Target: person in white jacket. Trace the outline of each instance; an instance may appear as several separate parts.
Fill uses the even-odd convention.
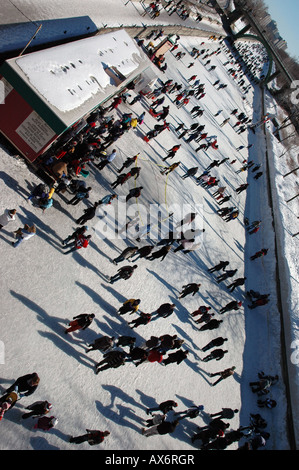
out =
[[[2,215],[0,217],[0,230],[5,226],[12,221],[14,221],[16,218],[16,209],[11,209],[13,210],[6,209]]]

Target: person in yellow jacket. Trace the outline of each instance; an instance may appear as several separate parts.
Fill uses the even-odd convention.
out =
[[[138,123],[138,119],[136,118],[132,118],[130,124],[131,128],[135,129],[136,128],[137,128]]]
[[[140,299],[130,299],[125,301],[118,311],[119,314],[122,315],[126,313],[128,313],[132,314],[137,312],[139,308],[140,302],[141,302]]]

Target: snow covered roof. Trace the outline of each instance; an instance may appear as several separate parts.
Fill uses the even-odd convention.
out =
[[[134,78],[151,65],[150,61],[144,53],[123,29],[106,34],[80,40],[36,52],[6,61],[14,70],[39,96],[68,127],[89,111],[112,95],[126,83]]]

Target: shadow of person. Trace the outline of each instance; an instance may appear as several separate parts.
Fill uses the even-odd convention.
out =
[[[0,178],[4,183],[5,185],[17,193],[25,199],[29,198],[30,192],[31,191],[28,191],[21,186],[20,186],[18,181],[13,178],[5,172],[4,171],[0,171]]]
[[[30,443],[34,451],[35,450],[50,450],[48,451],[56,450],[60,450],[59,447],[51,445],[44,437],[37,436],[39,437],[31,437],[30,439]]]

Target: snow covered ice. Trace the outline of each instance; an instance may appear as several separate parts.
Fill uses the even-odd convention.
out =
[[[261,119],[261,90],[255,85],[245,97],[223,64],[227,59],[226,52],[212,58],[210,62],[218,67],[210,73],[199,59],[191,69],[186,68],[193,59],[188,53],[180,62],[168,51],[166,58],[168,68],[165,74],[156,69],[160,80],[172,79],[188,87],[188,78],[194,74],[205,84],[205,97],[198,103],[192,96],[186,109],[177,109],[173,101],[175,95],[166,95],[164,104],[170,105],[169,128],[146,144],[142,137],[158,122],[147,111],[143,125],[126,133],[108,149],[117,149],[117,158],[100,173],[92,163],[89,167],[88,185],[92,187],[89,205],[112,191],[110,185],[117,177],[117,169],[127,157],[140,153],[138,160],[141,171],[137,183],[144,188],[137,205],[162,204],[166,211],[174,204],[201,208],[202,225],[205,230],[200,248],[188,254],[170,252],[163,261],[139,260],[137,270],[129,281],[120,280],[111,286],[107,281],[125,262],[115,266],[111,261],[136,240],[100,239],[96,233],[97,219],[88,223],[92,241],[87,249],[64,257],[61,241],[76,228],[75,220],[82,215],[85,205],[67,206],[71,194],[53,195],[54,206],[44,212],[26,201],[32,187],[40,182],[23,161],[12,156],[3,145],[1,149],[1,210],[17,208],[17,220],[0,231],[2,292],[1,337],[4,347],[4,357],[1,365],[1,393],[19,377],[35,371],[41,376],[38,388],[31,397],[23,397],[1,422],[1,450],[92,450],[87,443],[76,445],[68,443],[69,437],[84,434],[86,429],[110,430],[110,434],[96,450],[195,450],[199,447],[190,439],[198,427],[209,422],[209,415],[226,406],[240,411],[230,422],[230,430],[249,424],[250,413],[260,413],[267,421],[270,438],[265,449],[285,450],[289,448],[286,426],[286,394],[282,374],[280,333],[281,322],[277,306],[275,267],[275,242],[265,177],[255,181],[250,172],[235,173],[247,158],[261,164],[266,172],[265,141],[261,127],[254,134],[248,132],[238,135],[233,127],[235,120],[229,113],[236,107],[255,121]],[[150,336],[175,335],[184,340],[183,349],[189,351],[188,358],[179,365],[171,364],[165,367],[157,363],[143,363],[138,368],[132,363],[94,375],[94,367],[102,358],[102,353],[95,351],[86,354],[85,350],[98,336],[136,336],[136,346],[141,346]],[[294,184],[284,185],[281,175],[286,173],[285,160],[277,158],[283,147],[271,136],[269,123],[269,144],[274,157],[271,179],[279,182],[275,213],[281,224],[284,255],[290,272],[288,290],[291,331],[298,332],[298,238],[291,238],[296,204],[286,208],[284,201],[294,195]],[[141,432],[147,418],[146,409],[169,399],[177,400],[179,412],[193,405],[204,405],[204,410],[197,419],[182,419],[172,435],[144,437]],[[210,190],[197,186],[191,178],[181,179],[188,168],[199,166],[199,176],[214,159],[226,158],[237,160],[234,166],[227,162],[211,171],[232,195],[229,205],[240,209],[239,219],[227,223],[215,212],[219,208]],[[209,136],[217,136],[219,148],[195,152],[199,144],[179,140],[175,129],[182,121],[189,127],[193,122],[189,112],[196,103],[203,107],[205,113],[197,122],[203,123]],[[136,315],[118,315],[117,311],[124,301],[131,298],[141,298],[140,311],[151,313],[166,301],[176,305],[174,314],[165,319],[154,317],[148,325],[132,330],[127,325]],[[249,385],[261,370],[281,378],[268,395],[279,403],[274,410],[259,409]],[[51,413],[58,418],[58,425],[48,432],[33,429],[35,419],[21,420],[25,407],[38,400],[48,400],[53,406]],[[247,277],[245,286],[228,293],[228,280],[217,285],[216,274],[207,273],[220,260],[229,260],[231,269],[238,269],[237,277]],[[190,314],[201,305],[211,306],[216,318],[224,321],[216,331],[200,331]],[[225,348],[228,352],[221,361],[201,362],[206,353],[200,350],[212,339],[220,335],[228,339]],[[71,319],[81,313],[95,313],[95,320],[88,329],[67,335],[63,332]],[[271,294],[268,306],[249,311],[244,294],[246,288]],[[12,232],[25,223],[34,223],[37,228],[37,235],[14,249]],[[190,51],[192,47],[217,49],[219,42],[197,37],[180,37],[179,50]],[[167,177],[160,174],[167,151],[178,143],[183,144],[172,162],[180,160],[181,166]],[[148,109],[150,99],[132,105],[122,104],[112,113],[116,118],[127,111],[137,116]],[[214,386],[208,374],[236,366],[235,375]],[[178,300],[182,286],[190,282],[202,283],[198,294]],[[262,227],[256,235],[249,236],[242,223],[245,214],[251,221],[262,220]],[[219,309],[234,299],[243,301],[242,309],[219,315]],[[263,247],[270,248],[267,257],[251,262],[248,257]],[[126,196],[135,183],[131,180],[114,191],[121,196]],[[239,195],[233,190],[248,180],[248,190]],[[266,93],[267,111],[273,112],[274,100]],[[217,80],[229,86],[220,91],[212,85]],[[221,128],[221,123],[229,116],[231,121]],[[235,150],[253,143],[251,149]],[[138,225],[144,228],[146,221],[141,218]],[[298,386],[298,371],[292,383]],[[228,449],[236,449],[239,445],[233,444]]]

